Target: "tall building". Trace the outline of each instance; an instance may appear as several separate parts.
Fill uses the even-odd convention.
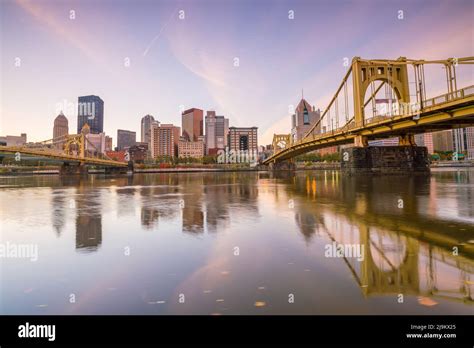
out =
[[[230,150],[239,151],[249,151],[256,154],[258,153],[258,134],[257,136],[258,128],[256,127],[250,127],[246,128],[238,127],[229,127],[229,144]]]
[[[125,149],[123,148],[128,148],[135,145],[136,143],[136,132],[132,131],[118,129],[117,132],[117,146],[119,151]]]
[[[292,142],[295,142],[302,139],[304,136],[310,129],[320,118],[320,110],[315,110],[315,107],[310,105],[304,98],[302,98],[295,110],[295,114],[291,116],[292,126],[291,130]],[[315,134],[321,133],[320,125],[317,126],[313,132]]]
[[[86,145],[86,150],[91,152],[94,153],[105,153],[106,151],[106,138],[105,133],[101,133],[97,134],[90,133],[85,136],[87,140]]]
[[[151,134],[151,128],[152,124],[155,120],[153,116],[148,114],[141,119],[141,142],[146,143],[150,146]]]
[[[451,130],[442,130],[444,131],[433,132],[432,134],[434,151],[438,151],[443,152],[453,151],[453,131]]]
[[[151,130],[151,154],[152,158],[155,158],[163,156],[176,157],[178,154],[178,145],[180,137],[180,127],[177,127],[171,124],[161,124],[158,122],[153,122]]]
[[[62,112],[55,118],[54,122],[53,131],[53,142],[54,146],[58,149],[62,149],[63,146],[66,141],[67,140],[63,138],[64,135],[68,135],[68,121],[67,119]]]
[[[190,109],[186,110],[182,113],[182,135],[186,141],[197,141],[199,137],[203,135],[203,110],[195,108]]]
[[[428,153],[433,155],[434,151],[433,137],[432,133],[420,133],[422,134],[417,134],[413,137],[415,137],[415,142],[417,146],[423,146],[427,147]]]
[[[112,139],[113,141],[112,137],[108,136],[106,136],[105,139],[105,149],[106,153],[107,151],[111,151],[113,150],[112,143]]]
[[[215,111],[207,111],[205,119],[205,125],[206,131],[205,137],[206,155],[212,155],[217,154],[218,150],[224,150],[228,144],[227,142],[229,131],[229,120],[223,116],[216,116]]]
[[[474,127],[468,127],[464,128],[453,129],[452,131],[453,151],[465,154],[467,159],[474,159]]]
[[[87,96],[80,96],[78,99],[78,112],[77,133],[80,133],[84,124],[88,124],[90,128],[90,132],[94,134],[98,134],[103,132],[104,110],[104,102],[100,97],[93,95]]]

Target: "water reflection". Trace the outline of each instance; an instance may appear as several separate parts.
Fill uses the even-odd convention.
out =
[[[305,314],[432,313],[447,314],[472,313],[474,277],[474,170],[445,170],[433,172],[431,176],[387,177],[345,177],[337,171],[266,173],[213,173],[137,175],[130,177],[18,177],[0,178],[1,217],[4,240],[18,241],[31,240],[40,245],[40,262],[33,267],[20,261],[7,260],[16,266],[3,272],[1,281],[6,313],[65,313],[204,314],[214,313],[283,314]],[[51,295],[64,286],[47,270],[54,264],[62,280],[81,295],[81,305],[71,309]],[[324,247],[331,243],[362,246],[365,254],[362,260],[351,257],[327,258]],[[28,295],[36,301],[52,301],[51,307],[28,307]],[[399,306],[396,299],[402,293],[410,307]],[[297,295],[297,301],[289,306],[287,299],[289,292]],[[180,294],[186,294],[186,304],[176,301]],[[133,250],[128,258],[123,255],[124,246]],[[23,285],[42,292],[24,292]],[[22,282],[16,275],[22,273]]]
[[[397,294],[410,294],[421,295],[473,304],[474,246],[474,229],[472,221],[463,221],[463,217],[472,217],[471,210],[474,205],[473,186],[469,184],[473,171],[462,173],[443,173],[438,177],[415,176],[399,178],[385,177],[339,177],[339,172],[300,175],[290,178],[286,177],[288,195],[306,196],[304,200],[298,201],[295,208],[295,219],[302,235],[308,240],[322,229],[331,241],[340,244],[360,243],[366,252],[364,260],[360,263],[354,259],[343,258],[364,295]],[[439,195],[436,185],[440,182],[450,182],[454,180],[457,185],[443,189],[454,190],[458,215],[451,216],[451,220],[435,220],[431,217],[439,211],[439,206],[450,201],[451,195]],[[307,200],[325,205],[316,210]]]
[[[76,250],[82,252],[90,252],[97,251],[102,242],[102,212],[100,191],[96,190],[88,190],[87,194],[84,186],[80,185],[76,190],[75,199],[76,221]]]

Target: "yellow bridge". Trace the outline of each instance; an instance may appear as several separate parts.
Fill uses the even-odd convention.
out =
[[[275,134],[273,141],[273,155],[263,161],[263,164],[273,164],[291,159],[304,153],[326,147],[352,143],[356,147],[368,147],[368,141],[380,138],[399,137],[399,146],[416,145],[414,139],[415,134],[470,126],[474,125],[474,86],[471,82],[467,87],[458,88],[457,83],[456,69],[462,65],[474,64],[474,57],[454,58],[432,61],[407,59],[403,57],[393,60],[367,60],[355,57],[335,94],[317,122],[313,124],[301,140],[293,141],[291,134]],[[428,98],[426,94],[425,65],[437,65],[445,69],[447,93]],[[376,108],[379,101],[386,101],[385,113]],[[383,91],[381,87],[385,87],[385,99],[377,99]],[[473,72],[471,71],[466,74],[472,83]],[[412,89],[414,94],[410,95],[410,83],[416,85]],[[324,120],[326,126],[320,131]],[[370,97],[365,99],[368,92]],[[414,69],[409,71],[409,66]],[[352,88],[347,87],[352,83]],[[410,97],[415,97],[413,102]]]
[[[23,146],[0,146],[0,155],[14,156],[18,161],[27,157],[39,158],[55,162],[61,162],[66,165],[71,164],[79,164],[80,166],[91,165],[106,167],[115,167],[122,168],[127,167],[127,163],[116,161],[111,159],[97,150],[93,144],[89,142],[84,134],[76,134],[72,135],[66,135],[56,138],[36,143],[21,145]]]

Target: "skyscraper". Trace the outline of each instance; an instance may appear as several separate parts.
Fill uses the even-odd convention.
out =
[[[203,135],[203,110],[195,108],[190,109],[186,110],[182,113],[182,134],[185,140],[190,141],[197,141],[199,137]]]
[[[174,157],[178,155],[178,146],[180,135],[180,127],[177,127],[172,124],[161,124],[157,122],[153,122],[151,130],[151,154],[152,158],[156,158],[161,156],[165,156]]]
[[[65,139],[62,138],[63,136],[68,134],[68,121],[67,119],[62,112],[55,118],[54,122],[53,131],[53,143],[56,148],[61,149],[64,143],[65,143]]]
[[[217,154],[218,150],[223,149],[227,146],[227,139],[229,131],[229,120],[223,116],[216,116],[215,111],[207,111],[205,119],[206,125],[205,123],[206,132],[205,136],[206,144],[206,155],[212,155]]]
[[[296,108],[295,112],[292,116],[292,128],[291,130],[292,142],[295,142],[303,138],[304,136],[319,119],[320,117],[320,110],[315,110],[315,107],[310,105],[306,100],[302,98]],[[319,134],[321,131],[320,125],[312,132],[315,134]]]
[[[88,124],[90,128],[90,132],[94,134],[98,134],[103,132],[104,105],[103,101],[100,97],[93,95],[87,96],[80,96],[78,99],[78,114],[77,133],[80,133],[84,124]]]
[[[117,146],[119,151],[124,149],[125,148],[133,146],[136,144],[136,132],[132,131],[118,129],[117,132]]]
[[[148,114],[141,119],[141,142],[149,144],[148,145],[150,149],[151,133],[151,126],[152,124],[155,120],[153,116]]]

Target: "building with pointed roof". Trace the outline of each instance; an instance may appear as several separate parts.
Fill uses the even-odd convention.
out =
[[[320,109],[316,110],[314,106],[312,106],[303,98],[302,98],[295,109],[295,113],[291,117],[292,124],[291,127],[291,131],[292,143],[302,139],[304,136],[311,128],[320,118]],[[321,131],[320,125],[317,126],[313,132],[315,134],[319,134]]]
[[[53,131],[53,143],[56,148],[61,149],[64,143],[65,143],[65,139],[63,137],[68,134],[68,120],[65,116],[62,111],[61,111],[59,115],[55,118],[54,122]]]

